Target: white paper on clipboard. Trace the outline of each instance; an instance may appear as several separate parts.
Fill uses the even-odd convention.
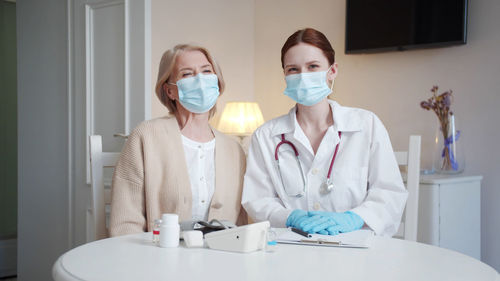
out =
[[[334,236],[327,235],[313,234],[308,238],[291,231],[287,229],[288,230],[281,231],[277,239],[278,243],[292,244],[309,245],[317,246],[340,247],[363,248],[369,248],[371,239],[374,235],[374,232],[372,230],[364,229],[346,233],[342,233]],[[305,240],[313,242],[302,242]],[[332,242],[330,243],[321,243],[323,242]]]

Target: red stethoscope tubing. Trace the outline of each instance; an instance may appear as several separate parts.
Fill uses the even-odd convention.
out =
[[[282,134],[281,137],[281,142],[278,143],[275,150],[275,160],[278,161],[278,155],[279,147],[284,144],[288,144],[294,151],[296,157],[300,156],[299,155],[298,151],[294,145],[294,144],[289,141],[286,140],[284,134]],[[331,176],[331,174],[333,167],[338,151],[341,137],[342,134],[339,130],[338,136],[339,134],[339,143],[336,145],[333,157],[329,167],[327,178],[327,180],[329,180]]]
[[[327,180],[330,180],[332,168],[336,158],[339,147],[340,142],[341,138],[341,133],[340,130],[338,134],[339,136],[339,142],[336,146],[332,160],[330,164],[329,170],[328,171]]]
[[[282,134],[281,137],[282,140],[277,145],[275,149],[275,160],[278,161],[278,155],[279,147],[284,144],[288,144],[294,151],[296,157],[298,157],[299,154],[298,151],[294,145],[294,144],[289,141],[286,140],[284,134]]]

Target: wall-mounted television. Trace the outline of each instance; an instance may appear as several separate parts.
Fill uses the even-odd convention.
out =
[[[467,12],[468,0],[346,0],[346,30],[345,53],[366,53],[419,48],[438,47],[462,44],[466,44],[467,24]]]

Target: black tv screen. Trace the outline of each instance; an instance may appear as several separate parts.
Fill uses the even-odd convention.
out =
[[[466,43],[467,6],[467,0],[346,0],[346,53],[363,53],[429,47],[454,45]]]

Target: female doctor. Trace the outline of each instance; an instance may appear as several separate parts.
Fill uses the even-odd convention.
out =
[[[331,92],[338,70],[334,57],[334,51],[326,37],[317,30],[307,28],[296,32],[288,38],[281,50],[281,60],[286,82],[284,94],[298,103],[287,114],[267,122],[255,131],[252,138],[248,156],[242,199],[242,204],[251,218],[256,221],[269,220],[273,227],[296,227],[308,232],[333,235],[356,230],[364,226],[372,229],[377,235],[392,236],[398,229],[407,196],[387,131],[375,114],[363,109],[346,107],[326,98]]]

